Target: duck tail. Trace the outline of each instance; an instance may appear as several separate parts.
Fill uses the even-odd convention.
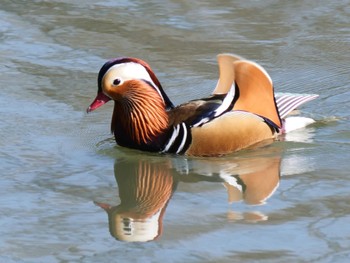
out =
[[[303,104],[309,101],[316,99],[319,95],[315,94],[300,94],[280,93],[276,93],[275,95],[276,99],[276,103],[280,116],[282,119],[286,118],[288,114],[289,114],[294,110]]]
[[[280,93],[276,93],[275,98],[276,96],[276,104],[280,115],[283,121],[283,125],[282,132],[285,133],[298,129],[305,127],[315,122],[312,118],[303,117],[299,116],[291,116],[296,109],[303,104],[309,101],[316,99],[320,95],[314,94],[300,94]]]

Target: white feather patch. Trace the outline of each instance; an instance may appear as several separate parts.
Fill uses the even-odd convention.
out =
[[[233,84],[230,90],[224,99],[221,105],[215,110],[215,114],[214,117],[220,116],[222,113],[226,111],[231,104],[234,98],[235,94],[235,84]]]
[[[284,122],[283,127],[283,129],[285,133],[302,128],[306,127],[306,126],[311,124],[315,122],[313,119],[305,117],[287,117]]]

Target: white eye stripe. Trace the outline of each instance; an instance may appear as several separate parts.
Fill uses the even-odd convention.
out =
[[[124,82],[130,80],[137,79],[146,81],[150,83],[157,91],[163,100],[164,102],[164,99],[158,87],[154,82],[150,76],[147,70],[141,65],[137,63],[133,62],[127,62],[125,63],[117,64],[113,66],[105,73],[104,78],[112,73],[111,77],[114,76],[108,81],[112,81],[110,83],[115,86],[113,83],[115,79],[119,79],[121,81],[119,85]]]
[[[152,83],[152,85],[156,86],[145,68],[141,65],[137,63],[131,62],[126,62],[128,63],[117,64],[111,67],[105,74],[106,77],[112,70],[113,72],[113,76],[123,81],[125,81],[135,79],[141,79],[146,80],[151,83]]]

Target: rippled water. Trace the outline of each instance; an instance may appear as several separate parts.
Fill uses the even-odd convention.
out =
[[[0,152],[1,177],[0,262],[255,262],[347,262],[350,255],[350,194],[349,157],[350,127],[349,123],[350,87],[349,61],[350,33],[350,2],[345,0],[335,1],[149,1],[11,1],[3,0],[0,7],[0,84],[1,123]],[[302,113],[318,120],[315,124],[267,147],[245,151],[221,158],[187,158],[179,156],[161,156],[123,149],[115,145],[109,131],[112,104],[86,116],[85,110],[96,94],[96,79],[99,68],[109,58],[122,55],[142,58],[150,63],[173,102],[177,103],[209,94],[215,85],[217,77],[216,54],[221,52],[236,53],[259,62],[271,74],[277,92],[318,93],[320,97],[303,108]],[[136,243],[119,241],[130,238],[153,241]],[[227,178],[235,178],[236,188],[229,184]],[[132,237],[130,229],[141,229]],[[157,189],[162,195],[153,195]]]

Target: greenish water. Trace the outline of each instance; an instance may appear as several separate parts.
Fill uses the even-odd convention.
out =
[[[347,262],[350,255],[350,193],[350,127],[349,123],[350,87],[349,63],[350,31],[350,1],[158,1],[143,2],[139,1],[4,1],[0,5],[0,106],[0,169],[1,173],[0,262]],[[116,147],[109,131],[112,103],[89,115],[84,111],[96,94],[96,79],[99,68],[109,58],[123,55],[142,58],[150,63],[171,99],[175,104],[209,94],[215,86],[218,74],[215,55],[223,52],[236,53],[260,63],[271,74],[277,92],[316,93],[321,96],[301,109],[303,114],[314,118],[317,122],[306,129],[292,133],[283,140],[261,149],[249,150],[220,158],[188,158],[181,156],[161,156]],[[143,231],[139,238],[156,239],[148,242],[122,242],[118,224],[129,237],[128,229],[139,226]],[[116,219],[128,216],[138,217],[134,222]],[[152,189],[159,189],[162,195],[154,196]],[[137,199],[138,190],[146,199]],[[142,178],[148,178],[148,183],[142,182]]]

